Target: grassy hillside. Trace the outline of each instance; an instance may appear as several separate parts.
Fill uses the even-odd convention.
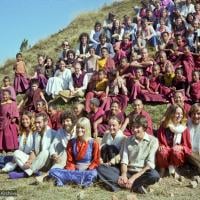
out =
[[[95,22],[98,21],[103,22],[104,18],[107,16],[108,12],[116,13],[117,17],[121,20],[124,15],[134,16],[133,8],[132,10],[133,4],[133,0],[124,0],[119,2],[115,2],[111,5],[102,7],[99,11],[87,13],[84,13],[76,17],[67,27],[63,29],[43,40],[39,41],[31,48],[23,53],[28,70],[30,74],[32,71],[32,66],[36,65],[37,55],[40,54],[44,54],[49,56],[56,60],[58,57],[58,53],[60,49],[60,45],[63,40],[67,39],[73,47],[75,47],[80,33],[85,32],[89,32],[93,27]],[[15,59],[8,59],[5,63],[0,70],[0,79],[2,79],[2,76],[6,74],[13,75],[12,68]],[[135,0],[134,4],[136,4],[138,0]]]

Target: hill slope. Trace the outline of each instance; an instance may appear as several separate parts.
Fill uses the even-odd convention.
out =
[[[70,43],[73,48],[77,47],[76,46],[79,35],[83,32],[90,32],[94,25],[97,20],[101,22],[105,19],[109,12],[114,12],[117,16],[117,18],[122,19],[123,16],[126,15],[133,17],[135,13],[132,7],[135,5],[140,4],[138,0],[135,1],[131,0],[123,0],[121,1],[117,1],[112,4],[108,6],[106,5],[102,7],[99,11],[94,12],[84,13],[76,17],[67,27],[63,29],[43,40],[39,41],[31,48],[23,53],[23,56],[26,63],[28,74],[32,75],[33,67],[37,61],[37,54],[43,54],[47,55],[51,57],[55,60],[58,59],[58,55],[60,50],[60,46],[63,40],[67,39]],[[151,114],[153,119],[154,124],[157,126],[163,114],[166,107],[165,105],[147,105],[146,108]],[[3,68],[0,68],[0,81],[4,75],[10,75],[10,77],[13,77],[13,70],[12,70],[15,59],[9,59],[3,66]],[[130,105],[127,110],[128,112],[130,109]],[[67,105],[62,105],[65,106]]]
[[[93,27],[95,22],[98,21],[102,22],[109,12],[115,13],[120,20],[125,15],[133,16],[134,15],[132,7],[133,7],[133,2],[132,0],[124,0],[122,1],[115,2],[111,5],[102,7],[99,11],[87,13],[84,13],[76,17],[67,27],[63,29],[43,40],[39,41],[31,48],[23,53],[24,58],[28,69],[28,73],[32,73],[31,67],[35,65],[37,60],[37,54],[44,54],[49,56],[56,60],[58,57],[58,52],[61,44],[63,40],[67,39],[73,47],[75,47],[80,33],[85,32],[89,32]],[[5,63],[0,70],[0,80],[5,75],[13,75],[13,71],[12,69],[15,59],[8,59]],[[134,3],[135,4],[139,1],[135,0]]]

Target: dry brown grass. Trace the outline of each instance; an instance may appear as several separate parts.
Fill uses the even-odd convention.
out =
[[[52,183],[45,183],[38,185],[30,185],[35,181],[33,177],[29,178],[22,179],[16,180],[11,180],[7,179],[7,175],[1,173],[0,178],[1,186],[1,190],[13,189],[17,189],[17,197],[14,199],[21,200],[33,200],[37,199],[42,200],[52,200],[57,199],[62,200],[66,199],[71,200],[77,200],[77,197],[80,192],[84,200],[111,200],[113,195],[117,196],[119,200],[126,200],[126,196],[130,194],[130,192],[126,190],[122,190],[116,193],[110,192],[101,187],[96,183],[91,188],[81,189],[80,187],[76,186],[55,187]],[[200,195],[200,187],[193,189],[188,187],[190,179],[185,179],[184,182],[175,181],[173,178],[166,178],[160,182],[150,187],[150,192],[145,195],[137,195],[138,200],[198,200]],[[5,197],[0,197],[0,199],[5,199]]]

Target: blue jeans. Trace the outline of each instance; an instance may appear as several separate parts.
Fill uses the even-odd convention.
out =
[[[99,179],[112,191],[117,191],[121,188],[120,187],[118,184],[118,180],[120,175],[120,171],[119,168],[112,166],[110,166],[100,165],[97,169]],[[157,171],[153,169],[149,169],[151,170],[148,170],[138,178],[133,183],[131,191],[133,191],[137,192],[138,190],[141,186],[145,186],[146,187],[155,183],[158,182],[160,177]],[[128,172],[127,175],[128,179],[129,178],[135,173],[132,173]]]

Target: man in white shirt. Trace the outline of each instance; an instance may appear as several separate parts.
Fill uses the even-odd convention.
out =
[[[25,172],[18,172],[20,173],[14,172],[9,174],[10,178],[14,179],[21,178],[33,175],[33,174],[37,174],[39,170],[43,169],[46,171],[50,166],[50,162],[49,149],[56,132],[48,126],[48,119],[46,114],[44,113],[38,113],[37,115],[36,113],[35,121],[36,131],[34,134],[33,145],[31,153],[26,155],[27,154],[22,154],[24,164],[22,168]]]
[[[147,122],[144,116],[138,115],[131,124],[132,130],[134,135],[128,138],[127,139],[124,144],[121,156],[121,170],[115,167],[102,165],[98,169],[98,173],[99,177],[105,184],[109,186],[112,191],[117,191],[120,187],[129,189],[134,192],[143,193],[147,193],[146,187],[158,181],[160,177],[158,173],[155,169],[155,155],[158,148],[158,140],[154,136],[148,135],[145,131],[147,128]]]

